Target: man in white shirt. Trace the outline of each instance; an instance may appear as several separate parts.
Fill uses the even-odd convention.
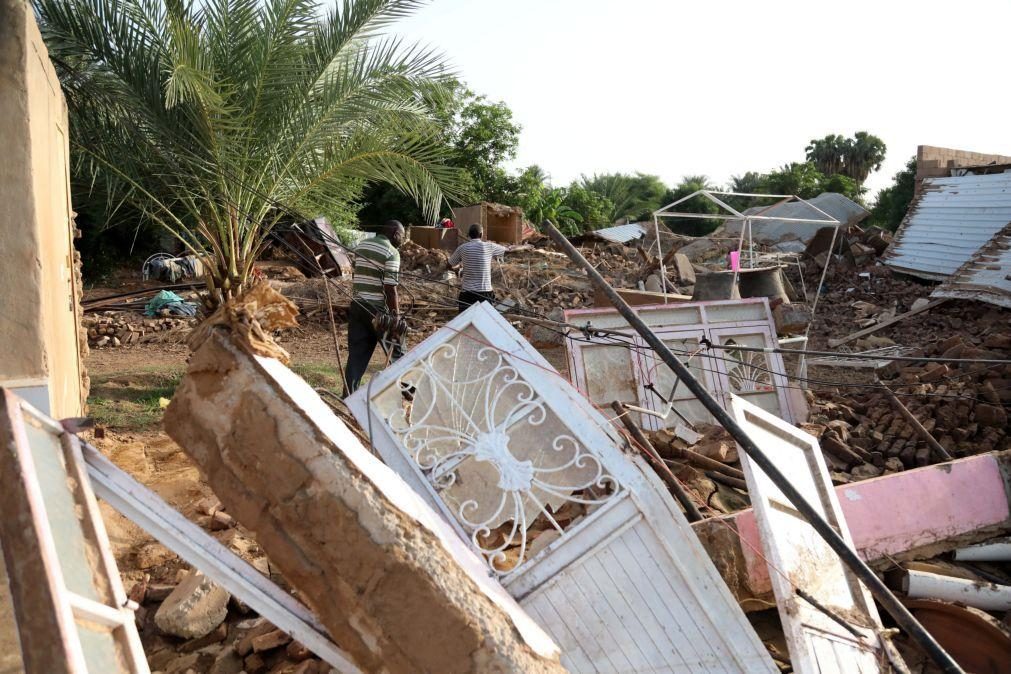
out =
[[[491,282],[491,260],[496,257],[501,258],[508,249],[496,243],[482,240],[483,231],[480,225],[472,224],[468,231],[469,240],[459,246],[450,257],[448,261],[449,266],[454,269],[462,264],[461,281],[461,289],[458,299],[458,312],[462,312],[476,302],[485,301],[494,303],[495,297]]]

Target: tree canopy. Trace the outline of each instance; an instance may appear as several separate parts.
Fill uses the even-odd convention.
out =
[[[880,138],[865,131],[855,132],[853,139],[836,134],[831,134],[819,139],[813,139],[805,149],[807,159],[818,171],[827,176],[841,175],[847,177],[860,186],[865,182],[869,174],[879,169],[886,155],[886,145]]]
[[[578,183],[583,188],[607,198],[613,206],[610,219],[613,224],[621,220],[632,222],[651,219],[652,213],[664,204],[664,197],[668,190],[666,186],[658,176],[638,172],[634,174],[615,173],[605,174],[595,174],[591,177],[582,176]]]
[[[427,213],[437,213],[444,197],[458,192],[458,174],[447,167],[438,123],[425,101],[449,84],[448,70],[437,53],[384,34],[391,24],[418,8],[418,0],[346,0],[328,11],[319,0],[33,0],[42,31],[59,74],[69,107],[76,176],[99,187],[110,211],[123,203],[172,232],[194,253],[211,252],[209,280],[213,295],[220,300],[241,289],[272,227],[294,210],[308,216],[323,214],[338,222],[351,222],[364,184],[381,180],[413,198]]]
[[[913,198],[915,189],[916,158],[914,155],[907,163],[904,168],[895,174],[892,185],[883,189],[878,193],[877,200],[871,211],[870,224],[894,231],[901,223]]]

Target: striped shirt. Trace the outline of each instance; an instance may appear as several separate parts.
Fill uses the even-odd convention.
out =
[[[380,234],[360,242],[354,250],[356,256],[353,281],[354,298],[383,309],[386,305],[383,285],[395,286],[399,283],[400,255],[386,236]]]
[[[491,282],[491,261],[493,257],[500,257],[506,252],[506,248],[493,242],[476,239],[471,239],[458,247],[449,259],[449,264],[454,267],[462,262],[463,268],[461,277],[463,290],[477,292],[489,292],[493,290]]]

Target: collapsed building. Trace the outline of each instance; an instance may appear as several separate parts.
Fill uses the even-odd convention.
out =
[[[135,292],[91,300],[84,320],[71,245],[74,219],[60,179],[66,173],[66,119],[43,46],[25,4],[3,0],[1,72],[19,75],[0,105],[6,119],[32,120],[46,98],[47,123],[15,127],[11,145],[65,148],[15,157],[5,168],[0,190],[32,206],[4,221],[5,274],[30,291],[13,310],[31,318],[8,325],[11,348],[0,357],[4,571],[0,636],[27,672],[419,672],[821,672],[948,671],[1001,672],[1011,663],[1009,536],[1011,525],[1007,409],[1011,401],[1007,175],[996,164],[948,166],[948,174],[927,176],[897,236],[861,226],[866,210],[836,194],[737,211],[710,237],[686,237],[654,223],[624,225],[571,241],[532,234],[517,209],[482,203],[456,219],[486,223],[488,236],[517,245],[494,272],[503,297],[446,321],[445,233],[422,233],[403,249],[405,269],[418,278],[410,303],[417,338],[406,356],[338,404],[300,378],[273,337],[296,325],[344,315],[350,259],[325,221],[304,222],[288,240],[298,265],[271,260],[259,267],[268,279],[204,321],[135,315]],[[190,521],[89,442],[82,420],[87,382],[81,363],[89,347],[139,349],[162,337],[189,342],[187,370],[164,414],[165,431],[190,457],[216,495],[202,526]],[[186,562],[186,572],[173,581],[123,586],[98,501],[102,500]],[[271,562],[254,565],[210,534],[243,527]],[[148,652],[155,631],[171,644]],[[902,275],[941,281],[929,288]]]

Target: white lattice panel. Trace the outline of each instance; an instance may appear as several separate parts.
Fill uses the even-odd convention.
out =
[[[560,375],[494,310],[482,302],[456,318],[348,398],[348,403],[382,457],[452,523],[460,535],[482,554],[490,570],[563,647],[563,663],[575,672],[773,672],[772,661],[664,486],[641,460],[621,453],[617,434],[604,417]]]

